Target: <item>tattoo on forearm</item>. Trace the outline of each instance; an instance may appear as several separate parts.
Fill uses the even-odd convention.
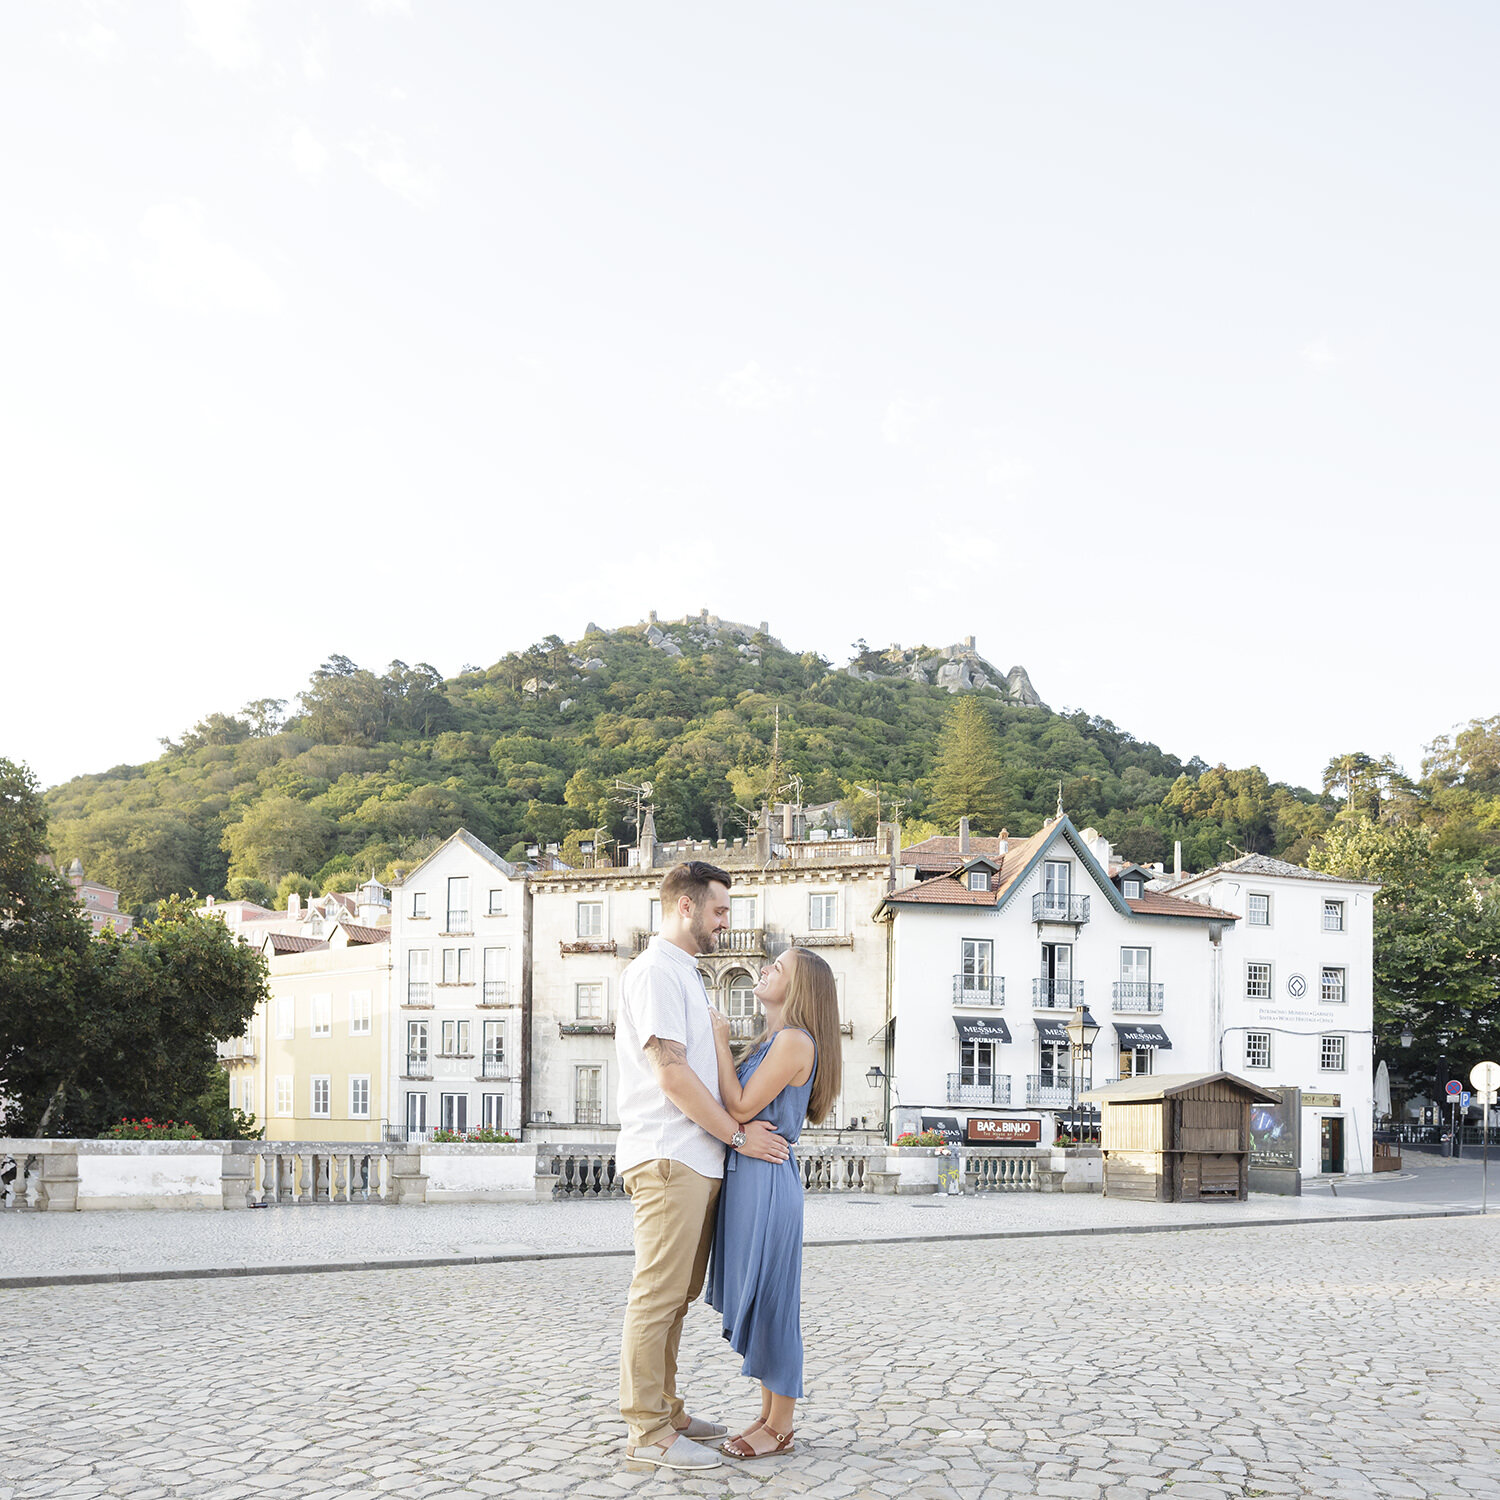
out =
[[[674,1064],[686,1064],[686,1048],[684,1043],[673,1040],[666,1040],[653,1036],[645,1044],[644,1050],[659,1070]]]

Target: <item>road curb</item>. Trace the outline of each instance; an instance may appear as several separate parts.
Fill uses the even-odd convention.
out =
[[[537,1251],[521,1247],[501,1253],[395,1257],[355,1261],[161,1268],[0,1277],[0,1290],[66,1286],[418,1269],[510,1263],[633,1257],[633,1249]],[[1046,1229],[1027,1229],[912,1236],[864,1236],[804,1241],[806,1250],[855,1245],[934,1244],[1042,1238],[1169,1233],[1249,1228],[1273,1228],[1482,1216],[1479,1208],[1464,1207],[1415,1211],[1135,1225],[1107,1225]]]

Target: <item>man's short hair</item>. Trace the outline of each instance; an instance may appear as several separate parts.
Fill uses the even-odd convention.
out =
[[[663,913],[674,910],[679,899],[686,894],[691,900],[696,909],[707,896],[711,884],[718,883],[727,888],[732,885],[732,877],[727,871],[706,862],[696,860],[674,866],[663,878],[659,890]]]

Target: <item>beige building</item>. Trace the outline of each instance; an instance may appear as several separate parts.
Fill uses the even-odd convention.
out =
[[[761,1024],[753,991],[761,966],[792,945],[816,949],[832,966],[838,988],[843,1047],[843,1088],[828,1123],[847,1128],[862,1119],[879,1128],[882,1098],[865,1081],[869,1067],[885,1062],[883,1040],[873,1039],[885,1023],[887,933],[871,919],[892,885],[896,829],[883,824],[875,838],[777,838],[764,823],[752,839],[713,843],[657,844],[648,814],[640,847],[627,852],[631,863],[618,867],[532,872],[532,984],[530,1031],[531,1108],[528,1135],[540,1139],[606,1139],[618,1128],[614,1031],[621,976],[660,924],[658,886],[668,868],[684,860],[705,859],[733,873],[731,929],[699,963],[711,1001],[729,1015],[737,1035],[748,1038]]]
[[[271,1000],[257,1008],[245,1035],[219,1045],[229,1077],[230,1105],[255,1116],[269,1140],[381,1141],[392,1121],[388,1080],[390,1072],[391,952],[390,929],[340,920],[322,937],[269,931],[259,937],[270,971]]]

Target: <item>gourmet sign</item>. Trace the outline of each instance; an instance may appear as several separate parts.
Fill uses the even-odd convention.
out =
[[[970,1118],[967,1122],[967,1138],[969,1143],[1014,1144],[1039,1143],[1041,1138],[1041,1123],[1039,1118],[1002,1118],[998,1119]]]

